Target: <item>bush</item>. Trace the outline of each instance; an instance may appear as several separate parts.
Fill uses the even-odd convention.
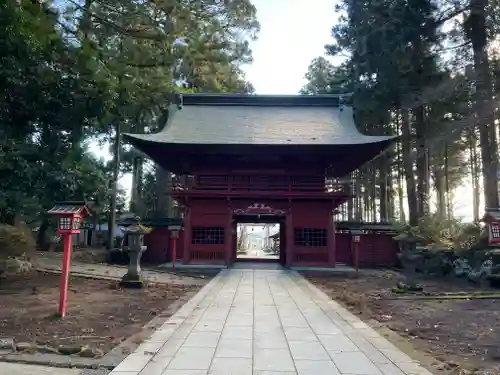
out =
[[[483,230],[480,226],[474,223],[466,223],[461,226],[459,231],[453,241],[456,248],[461,249],[470,249],[479,242],[481,238],[484,238],[484,232],[487,236],[487,231]]]
[[[27,227],[21,226],[13,226],[2,224],[0,224],[0,277],[7,277],[10,275],[25,273],[31,271],[32,267],[31,263],[28,260],[33,256],[36,244],[31,231]]]
[[[420,218],[417,227],[406,226],[400,229],[398,234],[394,239],[401,242],[413,242],[419,245],[439,249],[469,249],[480,240],[482,228],[479,225],[470,223],[462,223],[461,221],[453,219],[443,219],[436,214],[425,216]]]
[[[13,226],[2,224],[0,224],[0,259],[14,258],[20,258],[29,259],[33,254],[36,247],[35,241],[31,232],[28,228],[21,226]]]
[[[10,258],[8,259],[0,260],[0,277],[7,277],[13,275],[17,275],[25,273],[29,273],[32,269],[32,264],[28,261],[23,260],[16,258]]]

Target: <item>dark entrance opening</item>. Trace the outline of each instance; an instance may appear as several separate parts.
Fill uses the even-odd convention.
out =
[[[276,215],[237,215],[233,217],[234,232],[233,245],[233,259],[238,262],[242,261],[257,262],[277,262],[285,265],[285,249],[284,245],[285,233],[285,222],[284,217]]]

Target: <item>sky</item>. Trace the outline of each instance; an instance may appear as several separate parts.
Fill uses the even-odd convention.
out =
[[[334,8],[335,0],[252,0],[257,9],[257,17],[261,25],[259,39],[252,44],[254,62],[250,65],[245,67],[247,78],[255,86],[257,94],[296,94],[305,83],[304,76],[312,59],[324,54],[324,46],[332,42],[331,29],[337,18]]]
[[[338,17],[334,10],[335,0],[252,0],[257,9],[257,17],[261,25],[261,29],[258,39],[251,44],[253,55],[253,63],[243,67],[249,81],[254,85],[257,94],[297,94],[306,82],[305,74],[312,59],[325,54],[324,46],[332,42],[331,29]],[[472,220],[471,186],[469,181],[464,181],[464,185],[457,190],[455,201],[455,214],[467,220]],[[129,190],[131,186],[132,177],[128,174],[120,178],[120,185]],[[107,159],[111,158],[106,148],[99,148],[95,145],[92,150],[98,155]],[[334,64],[342,61],[331,59]]]

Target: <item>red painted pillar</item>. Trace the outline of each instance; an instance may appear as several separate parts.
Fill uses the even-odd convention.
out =
[[[186,207],[186,212],[184,220],[184,230],[183,253],[183,263],[185,264],[189,264],[190,260],[191,240],[191,231],[192,233],[191,227],[192,229],[191,222],[191,209],[190,207]]]
[[[354,257],[354,263],[356,275],[358,275],[359,271],[359,242],[355,242],[353,243]]]
[[[336,263],[336,254],[335,231],[335,223],[333,217],[333,211],[329,213],[328,234],[327,242],[328,250],[328,267],[335,267]]]
[[[233,248],[233,233],[232,228],[233,230],[232,219],[232,210],[231,203],[232,202],[228,201],[228,206],[227,219],[225,229],[225,233],[224,244],[225,248],[224,255],[224,259],[226,266],[230,266],[232,262],[233,254],[232,256]]]
[[[177,235],[173,235],[175,236],[171,236],[171,240],[172,252],[171,251],[172,259],[172,272],[175,273],[175,265],[177,258]]]
[[[290,200],[288,211],[286,217],[285,223],[286,229],[285,227],[286,241],[286,266],[289,267],[293,265],[293,257],[295,244],[294,239],[294,232],[292,212],[292,204]]]
[[[61,273],[60,290],[59,313],[60,317],[63,318],[66,316],[67,308],[67,295],[69,279],[69,273],[71,257],[72,234],[63,234],[64,247],[64,251],[62,267]]]
[[[231,226],[232,234],[232,256],[231,261],[232,263],[236,261],[237,259],[237,222],[234,220],[232,220],[232,228]]]

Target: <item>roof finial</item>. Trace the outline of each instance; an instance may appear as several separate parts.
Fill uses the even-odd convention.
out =
[[[177,109],[182,109],[183,105],[183,98],[182,94],[178,93],[169,93],[167,96],[168,102],[171,104],[177,105]]]
[[[339,104],[342,105],[347,103],[347,100],[351,98],[353,94],[354,93],[341,93],[343,94],[339,94]]]

